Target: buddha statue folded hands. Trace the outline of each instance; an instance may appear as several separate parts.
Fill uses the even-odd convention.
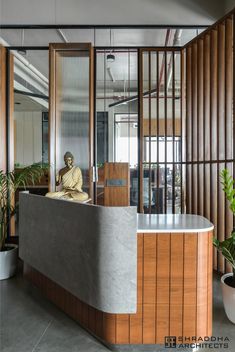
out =
[[[59,186],[62,182],[62,190],[57,192],[49,192],[45,195],[50,198],[63,199],[77,201],[82,202],[86,202],[89,197],[87,193],[83,192],[82,187],[83,182],[82,177],[82,173],[79,167],[73,165],[74,159],[73,155],[69,152],[66,152],[64,156],[64,160],[66,166],[59,171],[56,182],[56,186]]]

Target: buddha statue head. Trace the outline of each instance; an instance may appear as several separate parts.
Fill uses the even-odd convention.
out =
[[[74,157],[72,153],[68,151],[64,154],[64,161],[66,166],[71,169],[73,167]]]

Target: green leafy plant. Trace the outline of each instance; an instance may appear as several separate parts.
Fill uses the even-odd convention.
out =
[[[7,233],[8,226],[10,221],[12,217],[16,211],[16,207],[14,204],[15,197],[15,193],[19,187],[26,189],[27,185],[34,184],[39,181],[44,174],[48,169],[48,164],[35,163],[35,164],[25,167],[19,170],[15,170],[10,172],[5,172],[2,170],[0,170],[0,251],[4,250]]]
[[[232,282],[232,286],[235,287],[235,229],[233,229],[232,233],[231,231],[231,236],[225,240],[220,242],[218,239],[214,238],[213,243],[214,245],[218,250],[230,264],[232,266],[233,274]],[[226,169],[225,169],[221,171],[220,175],[221,179],[221,183],[223,186],[223,190],[229,203],[229,207],[235,216],[235,191],[234,187],[235,181],[229,173],[230,172]]]

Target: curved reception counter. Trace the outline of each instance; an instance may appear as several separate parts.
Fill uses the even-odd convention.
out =
[[[136,349],[140,346],[164,345],[168,336],[176,336],[176,344],[182,344],[183,337],[203,337],[212,335],[212,247],[213,225],[203,217],[192,215],[152,215],[136,214],[136,207],[104,207],[77,203],[20,193],[20,256],[24,262],[24,272],[26,277],[42,291],[44,295],[89,331],[112,349]]]

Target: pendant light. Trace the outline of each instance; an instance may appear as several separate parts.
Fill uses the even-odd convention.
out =
[[[110,53],[107,55],[106,59],[108,63],[113,63],[115,60],[115,56],[110,49]],[[112,38],[111,27],[110,30],[110,48],[112,45]]]
[[[22,49],[18,49],[17,52],[22,55],[25,56],[26,56],[27,53],[25,49],[21,48]],[[21,36],[21,45],[23,48],[24,44],[24,29],[22,29]]]

